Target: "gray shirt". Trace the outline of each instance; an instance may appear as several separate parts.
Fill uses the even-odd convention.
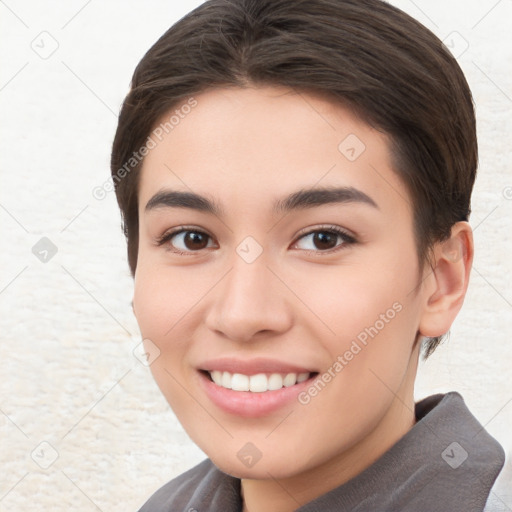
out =
[[[467,408],[461,396],[455,392],[427,397],[416,404],[415,409],[417,423],[401,439],[369,467],[347,482],[306,504],[299,507],[296,512],[406,512],[482,512],[492,486],[503,466],[505,458],[503,449],[497,441],[489,435]],[[240,512],[242,508],[239,479],[222,472],[208,459],[161,487],[138,512]]]

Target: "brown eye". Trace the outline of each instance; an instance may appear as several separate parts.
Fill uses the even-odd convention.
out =
[[[339,236],[340,235],[328,232],[318,232],[314,233],[312,241],[316,248],[321,250],[325,250],[334,248],[337,244]]]
[[[212,243],[211,237],[205,233],[200,231],[181,229],[181,230],[168,233],[158,240],[158,245],[163,245],[170,246],[170,249],[178,253],[195,252],[211,247],[215,244]]]
[[[341,248],[356,243],[356,239],[338,228],[333,227],[328,229],[317,229],[305,234],[299,238],[295,245],[297,248],[308,251],[321,252],[335,251]]]
[[[209,237],[203,233],[197,232],[189,231],[185,233],[183,239],[183,243],[187,249],[192,250],[197,250],[202,249],[207,247]]]

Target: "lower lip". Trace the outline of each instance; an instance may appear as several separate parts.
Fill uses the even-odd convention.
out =
[[[199,372],[200,382],[207,395],[214,404],[226,412],[240,417],[253,418],[270,414],[280,409],[297,398],[298,394],[310,385],[315,375],[304,381],[288,387],[284,387],[278,390],[262,392],[255,392],[235,391],[216,385],[204,372]]]

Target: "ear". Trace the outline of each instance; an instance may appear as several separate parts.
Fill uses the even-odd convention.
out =
[[[460,221],[452,227],[450,239],[435,244],[433,268],[426,268],[427,275],[424,279],[424,288],[426,295],[424,308],[419,327],[419,332],[422,336],[433,337],[440,336],[448,332],[463,303],[469,282],[469,277],[473,260],[474,249],[472,229],[468,223]]]

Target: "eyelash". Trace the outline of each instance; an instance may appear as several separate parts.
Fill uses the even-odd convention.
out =
[[[341,244],[331,249],[325,250],[309,250],[303,249],[302,251],[309,253],[307,254],[324,255],[329,255],[339,251],[348,246],[357,243],[355,237],[339,227],[332,225],[318,226],[317,228],[299,233],[295,242],[294,245],[301,239],[309,235],[317,233],[330,233],[339,236],[342,240]],[[198,233],[206,236],[211,239],[212,237],[202,230],[193,227],[181,226],[180,227],[165,233],[155,241],[157,246],[162,246],[170,241],[175,236],[181,233],[188,232]],[[175,248],[170,248],[171,252],[181,255],[191,256],[200,251],[185,251]]]
[[[331,255],[352,245],[358,242],[355,237],[336,225],[324,225],[313,229],[307,229],[299,233],[296,240],[293,245],[295,245],[301,239],[316,233],[328,233],[338,235],[341,239],[341,244],[331,249],[323,250],[311,250],[301,249],[306,253],[320,256],[325,255]]]
[[[212,239],[207,233],[197,228],[184,226],[180,226],[180,227],[165,233],[160,237],[156,241],[157,246],[162,246],[167,243],[176,235],[186,232],[190,232],[197,233],[207,236]],[[179,249],[171,247],[170,251],[176,254],[190,256],[200,251],[183,251]]]

